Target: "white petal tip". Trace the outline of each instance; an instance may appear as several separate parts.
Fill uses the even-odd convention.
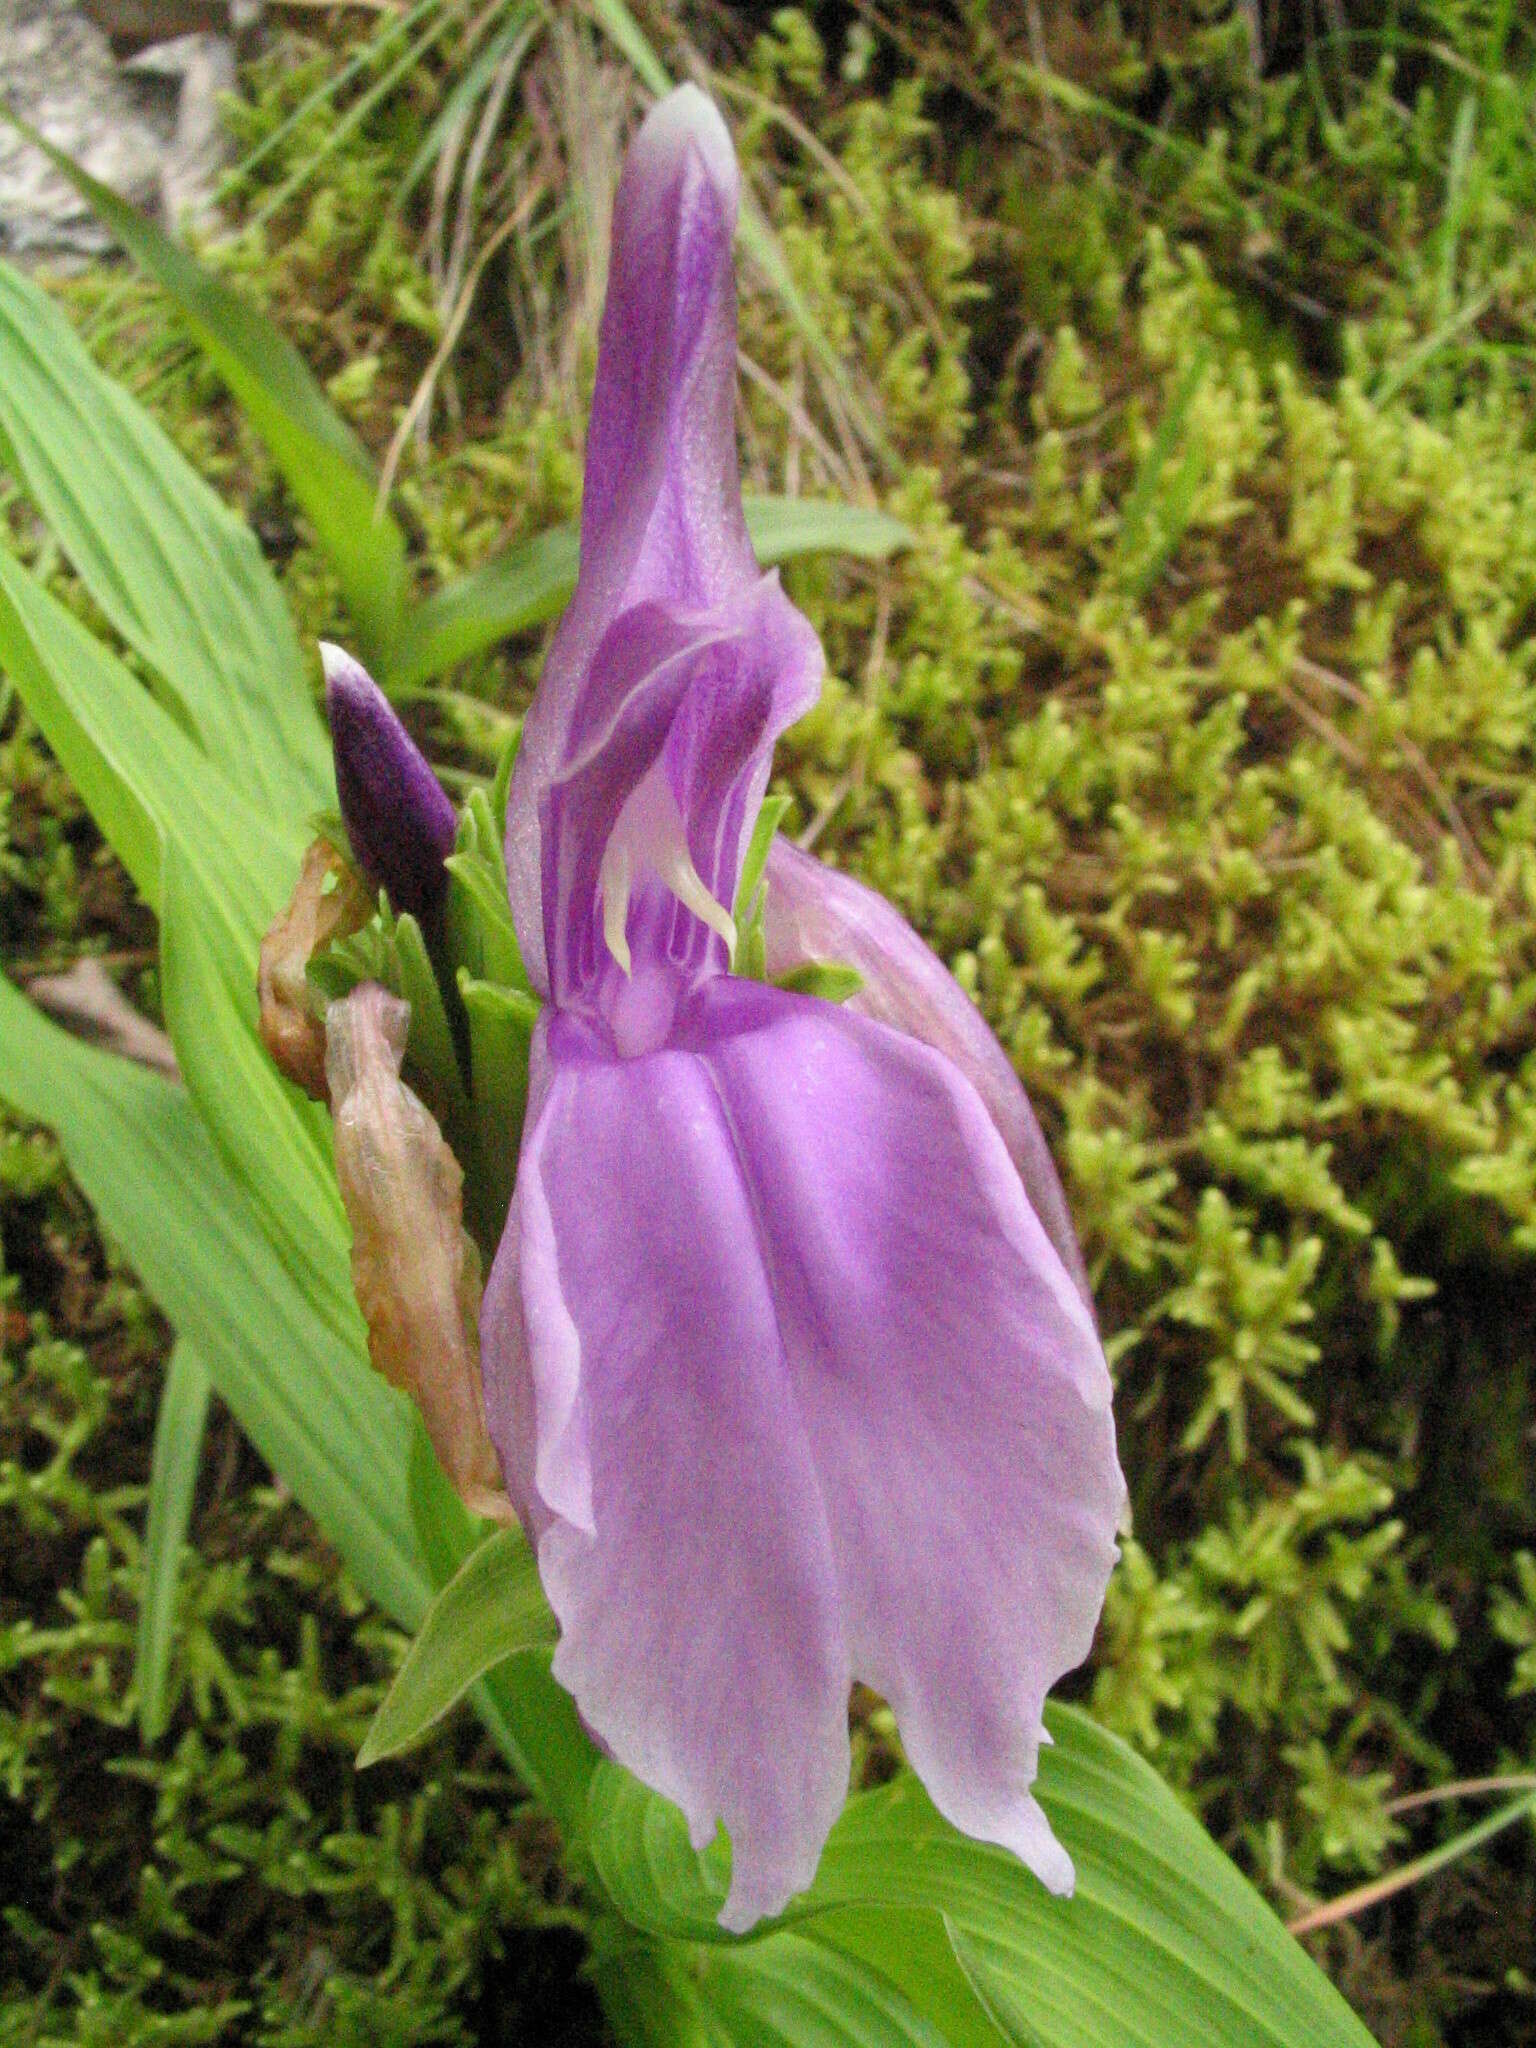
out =
[[[337,691],[345,692],[355,704],[382,702],[382,693],[365,667],[349,651],[334,643],[319,641],[318,646],[328,698]]]
[[[1001,1824],[984,1827],[977,1832],[1013,1853],[1054,1896],[1071,1897],[1075,1884],[1075,1872],[1071,1857],[1056,1837],[1044,1811],[1033,1796],[1027,1796],[1001,1817]]]
[[[690,1844],[696,1855],[702,1855],[710,1848],[718,1831],[718,1822],[713,1814],[695,1814],[687,1817],[687,1825]]]
[[[767,1890],[760,1886],[750,1890],[743,1890],[734,1883],[716,1923],[725,1931],[739,1935],[748,1933],[766,1919],[774,1917],[785,1908],[793,1891]]]
[[[1020,1845],[1019,1852],[1022,1859],[1049,1892],[1063,1898],[1072,1896],[1075,1888],[1075,1870],[1071,1857],[1055,1837],[1040,1810],[1035,1806],[1034,1817],[1038,1822],[1038,1830],[1031,1828],[1028,1845]]]
[[[635,154],[669,155],[691,147],[697,151],[709,176],[732,212],[735,208],[739,178],[735,153],[728,130],[718,107],[699,86],[689,83],[679,86],[655,103],[643,122],[634,145]]]

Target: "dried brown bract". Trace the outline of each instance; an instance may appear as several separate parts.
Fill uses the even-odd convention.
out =
[[[487,1431],[481,1391],[477,1322],[480,1288],[478,1253],[462,1228],[462,1172],[435,1120],[401,1078],[410,1007],[375,983],[365,983],[328,1009],[326,1069],[333,1109],[335,1162],[353,1235],[351,1278],[369,1333],[370,1356],[383,1377],[414,1399],[447,1477],[471,1512],[505,1521],[514,1519]]]
[[[355,873],[328,842],[317,839],[307,851],[292,900],[264,937],[260,951],[258,977],[261,1036],[272,1059],[282,1073],[316,1100],[326,1100],[326,1032],[305,972],[311,959],[327,945],[362,928],[372,914],[373,904]]]

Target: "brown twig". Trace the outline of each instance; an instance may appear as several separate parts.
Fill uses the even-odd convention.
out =
[[[377,502],[381,511],[392,492],[404,451],[417,421],[429,405],[442,372],[457,343],[487,265],[527,217],[544,193],[542,186],[534,185],[485,243],[475,261],[444,326],[442,338],[403,415],[390,444],[381,471]]]
[[[137,1013],[96,957],[78,959],[64,972],[32,978],[26,990],[34,1002],[76,1036],[171,1078],[180,1079],[174,1048],[166,1034]]]
[[[1453,834],[1467,862],[1485,886],[1491,886],[1495,879],[1492,868],[1484,857],[1458,807],[1421,749],[1405,735],[1397,734],[1394,740],[1405,762]],[[1369,698],[1358,685],[1308,657],[1297,654],[1292,665],[1295,672],[1338,695],[1359,708],[1369,708]]]
[[[1536,1792],[1476,1824],[1451,1841],[1388,1874],[1316,1907],[1287,1922],[1289,1932],[1297,1936],[1335,1925],[1391,1897],[1456,1862],[1496,1834],[1536,1814]]]

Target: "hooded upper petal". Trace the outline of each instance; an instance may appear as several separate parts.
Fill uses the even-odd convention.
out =
[[[542,992],[549,984],[546,799],[554,782],[590,747],[592,731],[613,718],[615,691],[608,654],[613,628],[637,606],[659,605],[681,620],[709,614],[721,632],[762,621],[765,603],[808,629],[773,585],[767,598],[742,515],[735,437],[736,313],[731,251],[740,182],[730,139],[718,112],[699,89],[686,85],[654,106],[631,145],[616,197],[608,289],[588,434],[579,583],[553,640],[524,728],[507,807],[507,859],[513,912],[529,973]],[[591,818],[587,829],[599,835],[613,819]],[[625,687],[639,689],[645,674],[637,667]]]
[[[744,845],[761,802],[775,739],[815,699],[823,660],[815,634],[769,576],[758,576],[746,592],[703,612],[649,599],[626,610],[604,636],[566,757],[545,787],[540,801],[546,977],[549,995],[559,1006],[606,1013],[622,975],[612,955],[612,930],[628,931],[631,953],[646,965],[666,965],[678,987],[702,970],[719,971],[728,964],[720,938],[676,894],[678,863],[721,911],[732,903]],[[617,858],[634,879],[625,906],[611,903]]]
[[[1064,1191],[1041,1129],[1015,1070],[971,998],[902,916],[875,891],[776,836],[771,845],[765,871],[764,935],[768,975],[776,980],[805,965],[836,962],[856,968],[863,980],[847,1007],[904,1031],[947,1055],[975,1087],[1005,1143],[1036,1214],[1091,1313],[1092,1305],[1087,1273]]]
[[[911,1037],[827,1004],[721,976],[695,991],[654,1053],[617,1060],[588,1026],[556,1017],[536,1048],[540,1107],[525,1135],[515,1227],[494,1265],[485,1306],[488,1423],[507,1466],[521,1462],[545,1585],[563,1629],[555,1670],[612,1752],[682,1807],[699,1842],[723,1819],[734,1847],[726,1925],[746,1926],[806,1884],[845,1787],[848,1677],[864,1677],[892,1701],[911,1758],[941,1809],[968,1832],[1012,1846],[1055,1889],[1070,1885],[1071,1869],[1031,1796],[1047,1688],[1086,1654],[1101,1603],[1123,1499],[1104,1361],[1088,1312],[1037,1218],[975,1088],[949,1060]]]

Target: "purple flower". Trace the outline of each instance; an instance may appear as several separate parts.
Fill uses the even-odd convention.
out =
[[[1059,1191],[1017,1084],[965,998],[895,914],[793,853],[775,856],[767,940],[789,962],[824,938],[869,974],[862,1000],[842,1006],[733,977],[731,903],[777,735],[814,700],[823,663],[814,633],[754,560],[742,520],[734,437],[736,164],[721,117],[697,89],[680,89],[650,113],[621,180],[588,448],[580,579],[528,716],[508,806],[508,873],[522,954],[547,1004],[536,1032],[516,1194],[480,1317],[488,1425],[562,1631],[554,1669],[611,1753],[680,1806],[700,1848],[725,1824],[734,1854],[724,1925],[743,1930],[807,1884],[847,1788],[849,1683],[864,1679],[891,1701],[909,1757],[941,1810],[964,1831],[1010,1846],[1056,1891],[1070,1888],[1072,1868],[1032,1795],[1046,1690],[1089,1649],[1125,1495],[1115,1453],[1109,1383]]]
[[[439,917],[448,885],[444,862],[455,845],[457,822],[453,805],[387,699],[360,663],[336,645],[320,643],[341,815],[356,862],[375,889],[384,889],[396,914],[410,913],[429,928]]]

